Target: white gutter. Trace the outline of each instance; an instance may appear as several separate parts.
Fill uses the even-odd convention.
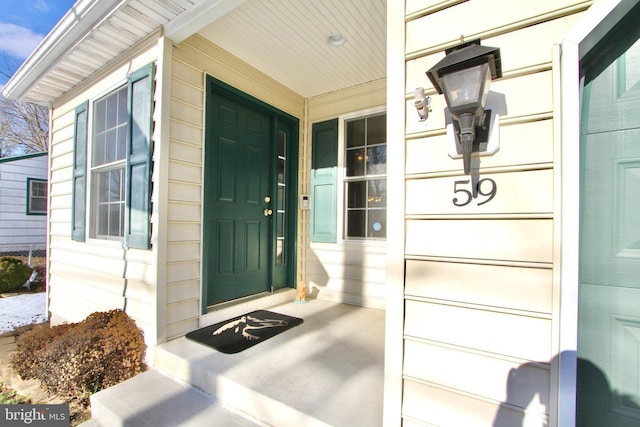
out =
[[[126,0],[78,0],[74,5],[43,40],[2,89],[2,94],[7,98],[21,100],[36,82],[63,58],[68,51],[79,43],[88,35],[106,18],[112,14],[128,1]]]

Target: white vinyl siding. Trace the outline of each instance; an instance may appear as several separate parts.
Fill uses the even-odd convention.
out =
[[[357,242],[344,240],[341,232],[344,228],[344,199],[343,188],[338,193],[338,243],[316,243],[310,241],[310,210],[299,210],[299,221],[303,227],[300,231],[299,240],[302,249],[299,255],[300,266],[298,271],[312,293],[320,298],[379,308],[384,308],[386,304],[386,245],[384,241],[370,242]],[[383,79],[344,90],[308,99],[308,124],[303,144],[300,149],[300,194],[310,194],[311,186],[311,124],[343,116],[355,117],[354,113],[362,111],[364,115],[373,114],[372,109],[378,108],[377,113],[383,111],[386,103],[386,80]],[[344,172],[339,172],[339,176],[344,176]]]
[[[132,70],[138,70],[157,59],[157,40],[150,39],[131,54],[123,55],[120,62],[105,70],[98,79],[91,80],[63,97],[52,106],[50,151],[51,162],[50,193],[50,210],[48,287],[50,299],[51,324],[80,321],[93,312],[115,309],[124,309],[144,331],[149,350],[147,357],[153,358],[152,349],[157,342],[156,309],[157,270],[154,266],[158,248],[151,250],[141,250],[123,247],[120,241],[115,242],[90,238],[85,242],[71,240],[74,131],[74,109],[86,100],[96,100],[120,87]],[[159,114],[161,103],[157,98],[155,114]],[[159,117],[153,117],[157,123]]]
[[[559,257],[555,217],[557,212],[558,164],[555,135],[558,123],[554,93],[553,45],[579,20],[591,3],[568,0],[516,3],[507,1],[439,2],[411,0],[406,3],[405,24],[405,138],[404,273],[404,309],[401,413],[403,425],[493,425],[555,425],[557,395],[559,310],[557,301]],[[455,197],[464,198],[468,177],[462,173],[462,161],[447,156],[444,97],[435,93],[424,73],[444,56],[444,49],[460,44],[461,36],[467,41],[480,37],[483,45],[501,48],[503,78],[491,83],[491,92],[504,98],[505,108],[500,117],[500,148],[495,154],[481,157],[479,179],[485,181],[478,199],[457,207]],[[432,110],[426,122],[419,122],[413,106],[414,89],[423,86],[430,97]],[[405,2],[391,2],[388,7],[398,7]],[[390,23],[389,32],[401,22]],[[493,189],[492,200],[485,202]],[[388,105],[389,110],[402,106]]]
[[[26,245],[31,244],[44,245],[46,241],[46,216],[28,214],[28,207],[30,191],[28,183],[43,183],[47,186],[46,180],[48,175],[48,158],[46,153],[41,155],[29,155],[0,159],[0,253],[5,245]],[[11,248],[5,247],[4,250],[17,250]]]

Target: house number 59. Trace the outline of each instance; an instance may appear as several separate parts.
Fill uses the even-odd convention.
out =
[[[497,186],[495,181],[489,178],[485,178],[478,181],[474,189],[472,183],[471,186],[474,191],[470,191],[467,189],[462,187],[470,183],[470,180],[462,180],[454,182],[454,194],[463,193],[453,198],[453,204],[460,207],[465,206],[471,203],[472,199],[476,198],[480,195],[486,198],[482,202],[478,202],[477,205],[480,206],[487,203],[493,199],[497,192]],[[488,184],[483,186],[486,181]],[[487,192],[487,186],[489,187]]]

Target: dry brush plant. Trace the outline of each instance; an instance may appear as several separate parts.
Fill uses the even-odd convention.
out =
[[[34,329],[19,336],[17,342],[17,350],[11,361],[14,370],[24,379],[38,379],[44,389],[68,401],[76,399],[84,405],[88,405],[90,394],[117,384],[140,373],[142,369],[145,346],[142,331],[128,315],[121,310],[114,310],[106,312],[95,312],[79,323],[58,325],[50,328]]]

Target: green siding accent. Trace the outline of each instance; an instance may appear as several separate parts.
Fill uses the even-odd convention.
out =
[[[47,152],[37,152],[39,153],[34,153],[15,156],[10,157],[6,157],[0,158],[0,163],[10,162],[28,159],[38,157],[45,156],[49,153]]]
[[[338,118],[322,122],[314,123],[312,127],[312,163],[311,186],[311,242],[337,242],[337,170],[338,148]]]
[[[128,76],[129,111],[131,115],[129,125],[127,147],[127,179],[128,187],[126,197],[127,214],[126,227],[126,245],[133,248],[144,249],[150,249],[150,226],[152,153],[153,149],[152,139],[153,125],[153,117],[154,62],[132,73]]]
[[[74,137],[72,197],[72,203],[71,236],[72,240],[85,242],[86,218],[86,173],[87,151],[88,101],[86,101],[75,109]]]

